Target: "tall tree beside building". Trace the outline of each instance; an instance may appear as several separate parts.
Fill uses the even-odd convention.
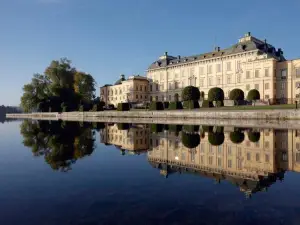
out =
[[[23,95],[21,98],[21,107],[27,112],[36,110],[45,112],[52,111],[61,111],[61,105],[64,105],[64,108],[70,110],[77,110],[78,105],[86,102],[89,103],[95,98],[95,82],[92,76],[83,72],[79,72],[76,68],[72,67],[70,60],[65,58],[58,60],[53,60],[45,70],[44,74],[35,74],[29,84],[24,85],[23,90]]]

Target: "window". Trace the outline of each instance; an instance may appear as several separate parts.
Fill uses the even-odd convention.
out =
[[[296,155],[296,162],[299,163],[300,163],[300,152],[297,152]]]
[[[268,90],[269,88],[269,83],[265,83],[265,90]]]
[[[171,89],[172,89],[172,83],[168,83],[168,88]]]
[[[140,99],[142,99],[142,95],[140,95]]]
[[[169,95],[169,101],[171,101],[171,95]]]
[[[264,144],[265,149],[266,148],[269,148],[269,142],[267,140]]]
[[[255,70],[255,78],[259,78],[260,72],[259,74],[260,71],[259,70]]]
[[[231,71],[231,62],[227,62],[227,71]]]
[[[220,158],[218,158],[218,167],[221,167],[222,165],[222,159]]]
[[[251,159],[251,155],[248,151],[247,156],[247,160],[250,161]]]
[[[185,86],[185,81],[182,81],[181,85],[183,85],[180,87],[184,88]]]
[[[221,77],[217,77],[217,85],[221,85]]]
[[[231,76],[229,76],[231,75],[227,76],[227,84],[230,84],[231,82]]]
[[[259,84],[255,84],[255,89],[258,90],[259,90]]]
[[[237,74],[237,83],[241,83],[241,75]]]
[[[240,71],[241,69],[241,62],[239,61],[237,61],[237,71]]]
[[[200,79],[200,87],[203,87],[204,85],[204,80],[202,79]]]
[[[158,101],[158,96],[155,96],[156,101]]]
[[[212,65],[208,65],[208,74],[211,74],[212,72]]]
[[[251,77],[251,71],[246,71],[246,79],[250,79]]]
[[[199,75],[203,75],[204,73],[204,67],[199,67]]]
[[[299,150],[300,150],[300,143],[298,141],[296,144],[296,149]]]
[[[138,95],[136,95],[136,99],[138,99]]]
[[[260,161],[260,157],[259,153],[256,153],[256,161],[259,162]]]
[[[267,68],[265,68],[265,77],[269,77],[269,69]]]
[[[205,156],[201,155],[200,160],[201,164],[204,164],[204,157]]]
[[[229,146],[227,147],[228,153],[228,155],[231,156],[232,155],[232,151],[231,146]]]
[[[164,89],[164,83],[161,83],[160,86],[160,91],[163,91]]]
[[[147,89],[147,86],[144,86],[144,90],[146,93]]]
[[[210,77],[208,78],[209,86],[212,86],[213,85],[212,78],[212,77]]]
[[[237,153],[238,157],[240,157],[242,156],[241,150],[241,147],[238,147],[237,151],[238,155]]]
[[[159,85],[157,83],[156,85],[156,89],[158,92],[159,88]]]
[[[228,160],[228,168],[232,168],[232,160]]]
[[[142,86],[140,86],[140,91],[142,91]]]
[[[296,68],[296,77],[299,78],[300,76],[300,68]]]
[[[181,70],[181,76],[184,77],[185,77],[185,70],[183,70],[185,69]]]
[[[211,156],[209,156],[209,165],[212,165],[213,163],[213,157]]]
[[[190,68],[190,76],[194,76],[195,75],[194,70],[194,68]]]
[[[249,91],[250,89],[250,85],[248,83],[246,86],[246,90]]]
[[[269,155],[267,153],[265,156],[265,162],[269,163]]]
[[[281,79],[286,79],[287,75],[287,69],[282,69],[281,72]]]
[[[216,71],[217,73],[221,72],[221,64],[217,64],[216,67]]]
[[[218,154],[221,154],[222,152],[222,146],[220,144],[218,147]]]
[[[179,87],[179,82],[175,82],[175,89],[178,89]]]
[[[238,169],[242,169],[242,160],[240,159],[238,159],[238,166],[237,164],[238,168]]]
[[[152,85],[150,83],[150,92],[152,92]]]
[[[185,160],[185,152],[182,152],[181,157],[182,160]]]

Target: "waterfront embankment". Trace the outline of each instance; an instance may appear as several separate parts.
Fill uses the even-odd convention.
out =
[[[128,111],[124,112],[114,111],[88,112],[77,112],[55,113],[41,113],[19,114],[6,114],[7,118],[35,119],[38,120],[59,120],[74,121],[120,123],[146,123],[169,124],[196,124],[226,126],[252,127],[278,129],[298,129],[300,126],[300,110],[296,110],[256,110],[243,111],[239,110],[233,111],[234,110],[227,111],[197,110],[185,111],[187,110],[177,111]]]

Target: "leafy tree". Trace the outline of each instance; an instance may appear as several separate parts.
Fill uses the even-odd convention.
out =
[[[95,143],[94,133],[89,124],[85,124],[82,126],[78,123],[52,122],[50,123],[46,121],[24,121],[21,125],[21,133],[23,137],[23,144],[27,147],[29,147],[35,156],[43,156],[46,162],[55,170],[66,171],[70,170],[72,165],[79,159],[91,154],[95,147],[94,141]]]
[[[182,92],[182,100],[185,101],[198,101],[200,98],[200,92],[198,88],[193,86],[188,86],[184,88]]]
[[[252,101],[254,101],[254,105],[255,103],[255,101],[261,99],[260,98],[260,94],[258,90],[254,89],[253,89],[249,91],[247,96],[247,100]]]
[[[215,88],[211,88],[208,93],[208,101],[224,101],[224,93],[222,89],[217,87],[213,87]]]
[[[61,111],[62,109],[61,104],[64,103],[68,106],[68,110],[76,110],[79,104],[91,104],[94,98],[95,86],[95,82],[92,76],[83,72],[79,72],[71,66],[71,60],[65,59],[55,60],[50,63],[50,64],[45,70],[44,74],[35,74],[29,84],[24,85],[23,90],[23,94],[21,98],[21,107],[27,112],[39,110],[43,112],[54,111]]]

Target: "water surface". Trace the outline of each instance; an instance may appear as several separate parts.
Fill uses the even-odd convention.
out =
[[[299,130],[281,130],[246,128],[166,125],[83,123],[73,123],[38,121],[13,121],[8,123],[0,124],[0,220],[1,224],[116,224],[277,224],[300,224],[300,218],[300,145]]]

